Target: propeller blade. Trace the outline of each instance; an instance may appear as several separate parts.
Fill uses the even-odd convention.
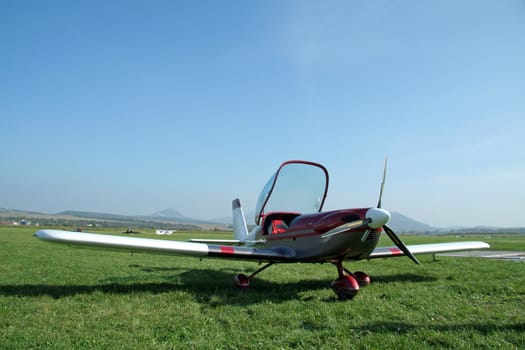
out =
[[[405,245],[399,238],[395,233],[387,224],[383,225],[383,228],[389,237],[400,250],[404,252],[404,254],[417,264],[419,264],[419,262],[417,258],[413,255]]]
[[[383,176],[381,184],[379,198],[377,206],[377,208],[381,208],[381,203],[384,186],[385,181],[386,177],[387,163],[387,157],[385,157],[384,168]]]
[[[368,225],[370,221],[370,219],[366,219],[364,220],[356,220],[339,226],[321,235],[322,238],[325,238],[337,235],[347,231],[351,229],[362,227]]]

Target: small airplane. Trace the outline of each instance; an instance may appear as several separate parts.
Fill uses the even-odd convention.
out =
[[[385,158],[385,162],[378,203],[376,207],[322,211],[327,194],[329,179],[328,172],[324,166],[314,162],[295,160],[284,162],[265,185],[258,199],[256,207],[255,227],[249,232],[239,198],[232,201],[234,238],[230,240],[212,239],[193,239],[187,242],[168,240],[151,239],[45,229],[36,232],[35,236],[42,240],[70,245],[81,245],[143,252],[257,261],[266,263],[250,275],[240,274],[234,276],[237,287],[246,288],[254,277],[262,271],[277,263],[331,263],[336,266],[338,277],[331,283],[331,287],[340,300],[352,299],[363,285],[370,284],[370,277],[362,271],[351,272],[343,266],[343,261],[393,257],[407,255],[415,264],[420,264],[414,254],[443,252],[489,248],[487,243],[475,241],[412,245],[406,246],[388,224],[391,214],[380,206],[385,181],[387,162]],[[396,244],[391,247],[377,247],[382,231]]]

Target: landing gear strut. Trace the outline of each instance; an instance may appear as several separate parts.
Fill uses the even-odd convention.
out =
[[[353,273],[346,269],[342,264],[342,260],[337,260],[332,262],[337,268],[339,277],[331,283],[331,286],[337,296],[338,296],[339,300],[346,300],[353,299],[360,289],[360,285],[362,286],[370,284],[370,277],[364,272],[360,271]]]
[[[353,299],[360,289],[360,286],[364,286],[370,284],[370,278],[366,273],[359,271],[353,273],[346,269],[342,264],[342,260],[335,260],[331,262],[337,267],[339,277],[331,283],[331,287],[340,300],[346,300]],[[237,274],[234,279],[238,288],[247,288],[252,278],[256,276],[256,275],[274,264],[274,262],[269,262],[258,269],[248,276],[244,274]]]
[[[240,274],[236,275],[234,279],[237,286],[237,287],[241,288],[245,288],[249,287],[249,284],[252,278],[259,273],[274,264],[274,262],[271,262],[263,266],[248,276],[244,274]]]

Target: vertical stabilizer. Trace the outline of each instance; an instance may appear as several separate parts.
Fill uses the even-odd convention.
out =
[[[248,235],[248,232],[244,214],[244,212],[241,206],[239,198],[232,201],[233,219],[234,238],[241,241],[245,240]]]

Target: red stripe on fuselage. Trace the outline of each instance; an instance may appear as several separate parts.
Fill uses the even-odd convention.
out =
[[[220,246],[220,250],[221,254],[225,254],[232,255],[234,254],[234,248],[230,246]]]

